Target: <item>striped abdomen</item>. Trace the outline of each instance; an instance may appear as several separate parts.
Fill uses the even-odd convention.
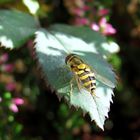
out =
[[[77,66],[78,70],[76,73],[76,74],[78,77],[80,82],[84,88],[88,90],[91,94],[96,94],[94,92],[96,88],[96,81],[94,73],[93,73],[89,67],[85,64],[81,64]]]

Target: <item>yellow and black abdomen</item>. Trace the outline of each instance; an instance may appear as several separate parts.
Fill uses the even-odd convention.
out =
[[[94,92],[96,88],[96,81],[95,76],[93,71],[92,73],[92,70],[88,67],[89,66],[85,64],[81,64],[77,66],[78,70],[78,72],[76,73],[82,86],[92,94],[96,94]]]

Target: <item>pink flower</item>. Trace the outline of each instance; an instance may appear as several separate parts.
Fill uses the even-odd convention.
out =
[[[13,99],[12,100],[12,101],[9,107],[11,111],[14,111],[12,112],[17,113],[19,111],[18,106],[19,105],[20,105],[24,104],[24,100],[21,98],[15,98]]]
[[[12,101],[13,103],[17,105],[21,105],[24,104],[24,100],[21,98],[14,98]]]
[[[5,53],[1,55],[0,58],[0,64],[5,63],[8,59],[8,55],[9,54]]]
[[[83,18],[77,17],[74,22],[75,25],[88,25],[89,22],[87,18]]]
[[[111,35],[116,33],[116,29],[114,28],[113,27],[111,24],[107,24],[105,29],[103,30],[103,34],[106,35]]]
[[[14,65],[12,64],[4,64],[1,66],[1,70],[7,72],[12,72],[14,68]]]
[[[73,14],[75,14],[77,16],[83,16],[84,14],[84,10],[80,8],[76,8],[74,9],[73,10]]]
[[[99,31],[104,35],[111,35],[116,33],[116,29],[114,28],[113,27],[111,24],[107,23],[107,21],[105,17],[101,18],[98,24],[94,23],[91,24],[91,28],[95,31]]]
[[[16,86],[16,85],[13,81],[12,83],[8,83],[5,88],[7,89],[5,90],[11,91],[15,90]]]
[[[18,108],[16,104],[12,103],[11,103],[10,107],[9,107],[11,111],[14,111],[12,112],[17,113],[18,112]]]
[[[90,9],[90,7],[86,5],[84,5],[82,9],[85,11],[91,10]]]
[[[93,24],[92,22],[91,27],[94,31],[99,31],[100,28],[98,24],[94,23]]]
[[[107,21],[105,17],[104,17],[100,19],[102,20],[99,21],[99,24],[102,34],[107,35],[111,35],[116,33],[115,27],[114,29],[113,26],[111,24],[107,23]]]
[[[98,12],[99,17],[100,16],[104,16],[108,14],[109,12],[109,10],[107,9],[100,9]]]

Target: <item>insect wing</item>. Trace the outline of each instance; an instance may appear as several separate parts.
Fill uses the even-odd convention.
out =
[[[115,88],[115,84],[111,81],[103,76],[102,76],[99,74],[94,70],[95,76],[95,78],[104,84],[112,88]]]
[[[88,91],[83,87],[82,83],[79,78],[75,73],[74,75],[75,83],[77,91],[81,94],[86,92],[90,92]]]

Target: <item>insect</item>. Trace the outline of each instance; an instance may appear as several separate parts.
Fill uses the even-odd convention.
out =
[[[80,90],[81,87],[83,87],[93,95],[95,95],[96,83],[96,81],[94,73],[86,63],[85,65],[85,62],[80,58],[76,55],[74,54],[70,54],[66,57],[65,61],[67,65],[69,65],[71,71],[73,72],[76,79],[77,84]]]
[[[65,62],[70,68],[71,72],[73,72],[74,76],[74,78],[75,78],[79,89],[83,88],[90,92],[93,95],[97,95],[95,94],[96,84],[96,79],[97,77],[99,81],[100,81],[106,85],[107,85],[113,88],[114,86],[114,84],[112,82],[105,78],[99,75],[94,71],[90,68],[90,66],[83,61],[80,57],[75,54],[70,54],[66,57]],[[71,87],[72,89],[72,86]]]

